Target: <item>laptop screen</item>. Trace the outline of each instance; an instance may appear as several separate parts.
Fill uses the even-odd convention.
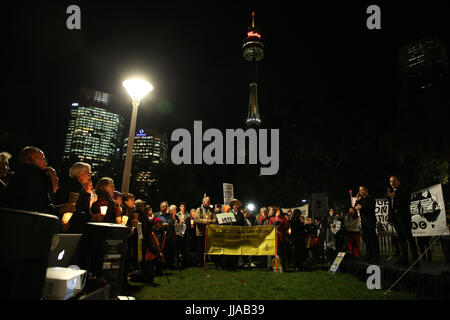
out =
[[[56,234],[53,239],[49,256],[48,267],[67,267],[71,265],[79,265],[78,259],[80,247],[80,241],[83,234]]]

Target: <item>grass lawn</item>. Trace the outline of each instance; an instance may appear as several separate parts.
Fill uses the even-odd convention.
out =
[[[127,290],[127,294],[135,297],[140,300],[219,300],[223,299],[228,300],[271,300],[282,299],[291,300],[295,299],[318,300],[327,300],[342,299],[347,300],[360,299],[364,300],[399,299],[418,299],[414,294],[395,291],[385,296],[383,290],[368,290],[365,283],[348,274],[338,273],[334,275],[329,274],[318,267],[314,270],[298,272],[275,273],[264,269],[240,270],[231,271],[225,270],[216,270],[213,263],[208,263],[205,273],[202,268],[189,268],[182,270],[174,270],[168,271],[170,283],[165,275],[155,278],[154,284],[131,283],[131,288]]]

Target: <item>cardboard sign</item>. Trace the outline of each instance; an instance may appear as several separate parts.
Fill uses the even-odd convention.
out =
[[[226,213],[217,214],[216,216],[219,224],[223,224],[227,223],[236,222],[236,219],[234,213],[230,212]]]
[[[233,184],[225,183],[223,183],[224,204],[225,205],[229,205],[230,201],[234,198],[234,189]]]
[[[137,226],[138,235],[138,239],[143,239],[142,225],[143,224],[139,222]]]
[[[330,268],[328,272],[328,273],[335,274],[337,270],[345,255],[345,252],[339,252],[333,263]]]

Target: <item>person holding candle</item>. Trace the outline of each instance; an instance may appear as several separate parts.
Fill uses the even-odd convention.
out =
[[[104,177],[99,180],[96,185],[95,190],[98,197],[97,201],[93,203],[91,209],[93,214],[92,221],[114,223],[121,223],[122,214],[117,204],[113,199],[114,187],[114,181],[108,177]]]
[[[55,194],[57,191],[59,187],[59,179],[57,175],[56,171],[53,167],[47,166],[45,170],[51,182],[51,186],[49,190],[49,196],[53,203],[54,202]],[[59,216],[60,219],[62,224],[61,225],[61,232],[67,232],[70,226],[69,221],[72,215],[72,213],[70,212],[66,212]]]
[[[76,200],[75,205],[75,209],[70,220],[70,227],[68,232],[73,233],[83,233],[85,224],[90,221],[92,217],[90,212],[92,193],[91,194],[93,188],[91,178],[92,174],[90,165],[82,162],[76,162],[69,170],[69,179],[62,180],[61,186],[55,194],[56,203],[59,204],[68,203]]]
[[[33,211],[55,215],[61,220],[62,216],[66,211],[76,209],[73,204],[66,203],[56,206],[54,202],[54,193],[58,187],[58,178],[54,169],[47,166],[47,161],[42,150],[35,147],[29,146],[22,149],[18,157],[19,163],[16,168],[16,170],[5,190],[2,206],[19,209]],[[67,223],[62,223],[60,232],[65,232],[68,228]]]

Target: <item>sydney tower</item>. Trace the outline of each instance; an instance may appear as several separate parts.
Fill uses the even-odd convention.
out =
[[[243,56],[245,60],[249,62],[250,73],[250,91],[248,113],[246,123],[248,127],[257,127],[261,125],[261,121],[259,112],[257,88],[257,75],[258,61],[262,59],[264,55],[264,46],[262,41],[262,37],[259,31],[255,26],[254,17],[255,19],[255,12],[252,12],[252,20],[251,27],[248,28],[247,35],[243,45]]]

